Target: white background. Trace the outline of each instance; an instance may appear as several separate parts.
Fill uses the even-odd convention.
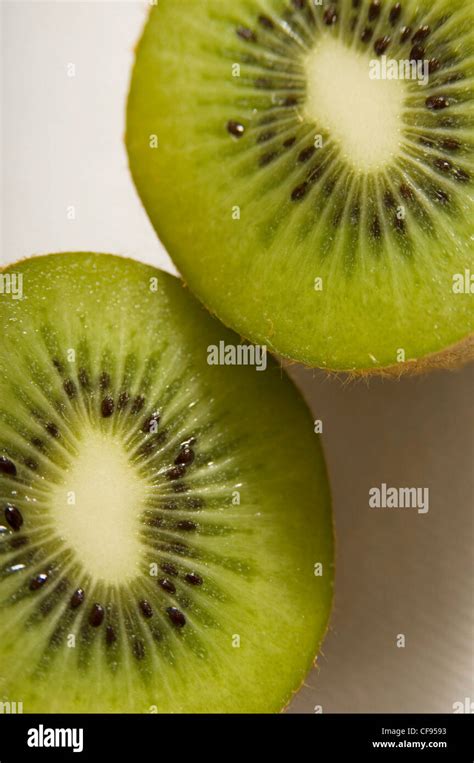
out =
[[[451,712],[453,703],[474,696],[472,682],[473,632],[472,598],[473,552],[472,499],[473,434],[472,367],[458,373],[438,373],[424,379],[353,384],[296,367],[291,370],[317,417],[324,419],[324,438],[333,488],[337,539],[337,575],[335,611],[319,663],[290,707],[290,712],[312,712],[320,704],[325,712]],[[145,2],[102,2],[2,0],[2,193],[0,207],[2,222],[0,262],[9,262],[34,254],[65,250],[94,250],[128,255],[175,272],[140,204],[129,175],[123,141],[125,101],[135,45],[147,12]],[[369,510],[368,490],[384,482],[390,485],[430,487],[430,512],[420,516],[413,511]],[[396,648],[396,636],[405,633],[406,649]],[[76,77],[68,77],[68,64],[75,64]],[[67,207],[75,207],[75,220],[68,219]]]

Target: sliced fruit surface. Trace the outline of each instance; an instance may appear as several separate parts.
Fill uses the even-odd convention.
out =
[[[474,8],[467,0],[404,0],[398,3],[375,0],[342,0],[333,3],[302,0],[162,0],[151,12],[138,48],[128,104],[127,144],[133,178],[150,219],[190,288],[213,313],[239,333],[291,359],[336,370],[378,369],[422,358],[462,341],[473,332],[473,160]]]
[[[10,286],[0,298],[0,637],[1,643],[0,700],[23,704],[23,712],[271,712],[281,710],[301,684],[314,659],[326,629],[331,602],[333,546],[329,492],[323,455],[311,418],[297,390],[270,358],[267,366],[213,364],[216,358],[248,358],[236,335],[224,328],[171,276],[144,265],[109,255],[74,253],[33,258],[7,268],[0,275]]]

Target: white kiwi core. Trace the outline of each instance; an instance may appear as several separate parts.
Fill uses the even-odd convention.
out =
[[[142,544],[139,535],[139,518],[144,509],[146,490],[144,482],[129,460],[120,442],[109,436],[91,429],[80,439],[77,456],[73,459],[62,484],[56,486],[52,496],[51,507],[55,529],[69,548],[73,549],[85,569],[95,581],[118,584],[139,575]]]
[[[373,62],[363,53],[350,49],[342,42],[331,38],[321,40],[306,58],[307,96],[305,109],[307,118],[323,128],[339,143],[343,159],[353,165],[356,170],[370,172],[389,164],[400,151],[402,119],[405,92],[403,80],[370,79],[375,71]],[[381,61],[375,56],[373,61]]]

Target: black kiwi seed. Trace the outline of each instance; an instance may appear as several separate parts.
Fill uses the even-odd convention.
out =
[[[428,109],[433,110],[440,110],[449,107],[449,101],[447,97],[442,95],[432,95],[427,98],[425,102]]]
[[[31,441],[31,445],[36,448],[40,450],[42,450],[44,446],[44,444],[42,440],[38,438],[33,438]]]
[[[314,154],[316,150],[315,146],[311,145],[303,149],[298,156],[298,162],[303,163],[309,160]]]
[[[413,201],[415,197],[413,190],[407,185],[403,183],[404,184],[401,184],[399,189],[402,196],[405,200],[408,200]]]
[[[260,167],[264,167],[271,163],[277,156],[277,152],[273,151],[267,153],[260,157],[259,161],[259,165]]]
[[[464,170],[460,168],[458,168],[453,172],[455,179],[459,182],[468,182],[470,179],[470,175]]]
[[[108,396],[102,400],[101,407],[101,413],[103,418],[108,418],[113,415],[115,406],[113,398]]]
[[[52,422],[48,422],[45,426],[45,429],[51,437],[57,439],[60,437],[60,433],[58,428],[56,424]]]
[[[381,228],[379,220],[377,216],[375,216],[372,221],[371,226],[371,232],[374,238],[379,239],[381,236]]]
[[[368,17],[369,21],[373,21],[377,19],[379,17],[381,10],[381,4],[380,0],[373,0],[369,7],[368,13]]]
[[[167,607],[166,611],[172,623],[177,627],[184,627],[186,623],[186,619],[184,614],[178,609],[174,607]]]
[[[256,36],[254,32],[250,29],[246,27],[239,26],[236,31],[237,35],[242,39],[246,41],[250,41],[255,42],[256,40]]]
[[[411,27],[407,26],[404,26],[403,28],[402,26],[400,40],[402,43],[406,42],[409,38],[411,34]]]
[[[85,598],[85,593],[83,589],[79,587],[73,594],[70,600],[70,604],[71,608],[75,609],[79,607],[83,602]]]
[[[193,462],[195,458],[195,454],[193,450],[188,447],[183,447],[175,460],[175,465],[189,465]]]
[[[99,627],[102,623],[104,619],[105,613],[104,609],[99,603],[95,603],[92,608],[89,615],[89,624],[93,627]]]
[[[184,464],[180,464],[173,467],[166,472],[167,478],[172,481],[180,479],[185,474],[186,468]]]
[[[203,584],[203,580],[196,572],[186,573],[185,578],[186,582],[194,586],[200,586]]]
[[[449,204],[450,198],[449,196],[444,190],[440,189],[435,189],[434,194],[434,198],[438,201],[444,206]]]
[[[448,173],[452,170],[452,163],[448,160],[438,158],[434,160],[434,164],[435,168],[441,171],[441,172]]]
[[[63,366],[60,360],[56,358],[53,359],[53,364],[54,366],[60,374],[63,373]]]
[[[183,520],[179,522],[178,522],[176,526],[179,530],[187,532],[191,532],[196,530],[198,528],[197,527],[196,523],[190,520]]]
[[[375,41],[374,46],[375,53],[378,55],[382,55],[387,49],[392,39],[388,36],[383,37],[379,38]]]
[[[284,100],[282,105],[286,107],[293,107],[297,105],[298,104],[298,100],[296,96],[292,95],[293,96],[287,96]]]
[[[402,8],[401,7],[401,3],[397,3],[391,8],[389,16],[389,20],[392,26],[396,24],[400,17]]]
[[[16,537],[15,537],[10,540],[10,547],[14,549],[17,549],[26,546],[29,542],[29,540],[27,536],[21,535]]]
[[[100,389],[103,391],[107,390],[110,386],[110,376],[107,372],[103,372],[100,377],[99,382]]]
[[[44,573],[39,574],[30,581],[29,587],[32,592],[38,590],[44,586],[48,579],[48,574]]]
[[[113,627],[109,625],[106,629],[106,642],[109,646],[113,644],[116,640],[116,635],[115,631]]]
[[[309,188],[309,184],[305,182],[298,186],[292,191],[291,198],[292,201],[298,201],[304,198]]]
[[[166,578],[163,578],[158,581],[160,587],[165,591],[171,594],[175,594],[176,592],[176,587],[174,583],[170,580]]]
[[[267,29],[272,29],[274,28],[274,24],[272,20],[267,16],[263,15],[259,15],[258,20],[259,24],[264,28]]]
[[[289,148],[293,146],[296,141],[296,137],[294,136],[292,136],[284,141],[283,144],[283,145],[285,148]]]
[[[76,395],[76,387],[74,383],[71,379],[66,379],[64,382],[63,387],[66,394],[69,399],[74,399]]]
[[[0,456],[0,473],[5,474],[12,476],[16,476],[17,472],[16,466],[10,459],[5,456]]]
[[[410,55],[410,60],[415,61],[421,61],[424,59],[425,53],[425,49],[420,45],[414,45],[411,50]]]
[[[434,58],[432,58],[429,62],[429,73],[432,74],[439,70],[441,66],[441,64],[438,59]]]
[[[165,562],[160,565],[161,570],[167,574],[168,574],[174,577],[178,576],[179,572],[177,568],[172,563],[168,562]]]
[[[140,609],[144,617],[148,619],[152,617],[153,615],[153,610],[150,604],[147,600],[142,600],[139,604]]]
[[[145,404],[145,398],[142,396],[137,396],[133,402],[131,409],[131,413],[135,415],[136,414],[140,412],[143,408]]]
[[[365,43],[367,43],[371,40],[373,33],[373,29],[369,27],[365,27],[361,34],[361,41]]]
[[[245,131],[245,127],[239,122],[235,122],[231,119],[227,124],[227,131],[236,138],[241,138]]]
[[[412,42],[415,43],[420,42],[426,39],[429,35],[431,31],[430,27],[426,25],[420,27],[415,33],[412,38]]]
[[[298,10],[302,10],[305,8],[306,4],[306,0],[292,0],[292,4],[295,9]]]
[[[337,9],[333,6],[329,6],[325,11],[323,17],[324,23],[329,26],[333,25],[337,22],[338,18]]]
[[[443,139],[440,143],[440,148],[446,150],[450,151],[454,151],[458,150],[461,146],[461,145],[458,140],[457,140],[453,138],[445,138],[447,139]]]
[[[4,512],[5,518],[9,526],[15,531],[19,531],[23,523],[23,518],[21,513],[19,509],[14,506],[9,504],[5,507]]]
[[[352,7],[356,9],[360,7],[360,0],[352,0]]]
[[[150,519],[149,519],[147,523],[148,526],[152,527],[159,528],[163,526],[164,522],[163,518],[159,517],[154,517]]]

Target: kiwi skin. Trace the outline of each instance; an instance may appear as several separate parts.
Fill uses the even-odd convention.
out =
[[[361,379],[371,377],[378,377],[399,380],[403,377],[409,377],[425,375],[433,371],[453,371],[460,370],[474,360],[474,334],[471,334],[456,344],[440,352],[433,353],[417,360],[409,360],[405,362],[383,368],[374,367],[363,369],[349,370],[341,372],[354,379]],[[325,369],[330,373],[337,375],[340,371],[331,372],[331,369]]]
[[[418,360],[408,360],[407,362],[379,369],[368,369],[352,372],[353,377],[379,376],[389,378],[400,378],[404,376],[416,376],[423,375],[436,370],[460,370],[466,365],[474,360],[474,334],[471,334],[463,340],[448,348],[440,352],[431,354]]]
[[[332,568],[333,530],[329,509],[330,499],[326,470],[306,407],[275,363],[271,360],[266,374],[257,374],[252,369],[212,367],[210,371],[204,361],[203,369],[201,358],[202,345],[214,344],[218,338],[238,342],[237,337],[215,322],[176,279],[137,262],[107,255],[84,253],[72,253],[27,259],[3,269],[23,273],[25,283],[26,302],[0,303],[5,326],[3,356],[0,352],[0,388],[7,393],[1,396],[3,404],[11,409],[28,426],[31,417],[20,404],[15,409],[16,390],[21,388],[21,380],[31,363],[38,363],[37,369],[42,379],[49,368],[52,372],[55,395],[61,392],[62,373],[60,369],[63,358],[61,350],[63,342],[58,343],[52,338],[64,339],[67,348],[77,345],[76,329],[84,325],[83,320],[87,316],[88,331],[94,339],[94,357],[103,357],[98,342],[102,337],[114,347],[114,326],[117,322],[125,328],[121,338],[121,347],[129,348],[131,336],[146,358],[151,347],[161,355],[160,339],[164,324],[170,322],[170,349],[163,354],[163,368],[157,372],[162,375],[168,367],[166,358],[171,354],[173,368],[180,344],[176,341],[182,331],[182,357],[186,359],[188,350],[190,369],[195,361],[196,378],[216,388],[220,383],[213,380],[222,378],[222,384],[227,379],[232,411],[224,429],[230,437],[238,419],[243,429],[237,433],[244,436],[248,428],[255,428],[254,421],[259,418],[259,437],[256,451],[239,448],[241,455],[247,454],[237,473],[245,475],[245,464],[249,452],[255,452],[258,464],[260,458],[258,454],[261,448],[263,457],[258,473],[262,478],[256,497],[261,497],[261,507],[265,506],[264,497],[265,492],[277,495],[278,511],[274,512],[275,526],[270,537],[274,541],[269,545],[265,526],[259,526],[255,559],[260,561],[263,569],[267,564],[265,557],[269,556],[272,577],[279,581],[279,593],[286,589],[286,565],[281,564],[287,547],[295,548],[289,555],[296,559],[296,567],[291,565],[291,579],[287,583],[295,598],[291,606],[297,609],[297,602],[303,603],[307,614],[303,617],[298,613],[287,629],[285,621],[285,606],[283,601],[277,618],[271,604],[275,600],[274,591],[270,586],[270,597],[264,597],[267,575],[255,583],[263,596],[258,599],[260,614],[251,622],[250,629],[256,631],[252,641],[258,642],[258,633],[265,632],[270,638],[264,639],[273,655],[271,666],[262,657],[266,651],[265,643],[259,645],[254,656],[259,662],[252,675],[266,670],[270,675],[268,681],[270,687],[280,682],[278,674],[287,669],[285,659],[298,666],[283,693],[273,693],[262,706],[262,698],[250,696],[247,687],[240,698],[225,691],[224,698],[217,696],[206,697],[204,692],[193,692],[190,702],[190,683],[197,681],[201,668],[207,679],[206,662],[193,653],[193,644],[186,640],[193,635],[184,630],[170,635],[170,639],[184,637],[179,648],[191,647],[186,660],[182,661],[176,672],[170,671],[172,680],[177,682],[183,671],[188,673],[181,700],[178,692],[173,698],[162,697],[162,712],[182,712],[278,712],[286,706],[314,663],[314,656],[326,631],[332,600],[332,571],[323,582],[324,595],[319,599],[319,581],[315,582],[311,563],[309,581],[306,576],[307,562],[321,557],[315,555],[321,553],[326,568]],[[0,672],[0,684],[3,690],[13,690],[25,699],[25,712],[56,712],[147,712],[147,707],[157,703],[149,700],[156,695],[157,688],[148,688],[133,671],[130,679],[136,692],[120,693],[117,698],[117,687],[121,684],[118,674],[110,677],[106,686],[94,682],[94,693],[90,693],[91,683],[87,676],[75,670],[75,657],[71,651],[65,659],[72,660],[71,670],[64,664],[64,674],[71,677],[68,682],[60,681],[57,694],[45,690],[59,673],[55,662],[49,662],[50,657],[55,659],[57,645],[55,641],[44,667],[44,681],[42,675],[27,684],[28,669],[14,669],[25,662],[25,653],[29,651],[32,658],[30,667],[36,664],[35,659],[44,649],[43,634],[33,628],[23,633],[14,628],[14,640],[8,613],[2,613],[2,631],[9,631],[8,638],[3,639],[4,664]],[[93,386],[87,386],[88,393],[79,393],[71,401],[63,399],[68,411],[68,430],[73,426],[75,405],[90,404],[94,406],[103,399],[96,382],[102,369],[93,365],[88,376]],[[30,510],[31,503],[19,504],[25,524],[18,534],[7,536],[7,541],[28,541],[21,534],[35,532],[35,513]],[[250,549],[250,536],[244,531],[242,542],[236,535],[216,539],[216,547],[222,553],[232,553],[233,548],[238,556],[241,542]],[[57,347],[59,355],[44,354],[41,341],[41,327],[46,319],[49,328],[59,327],[56,332],[47,331],[47,348]],[[18,324],[22,325],[20,346],[25,343],[26,349],[12,368],[11,357],[19,329]],[[0,428],[0,452],[13,457],[13,453],[8,453],[8,429]],[[23,610],[28,617],[29,607],[41,601],[35,587],[35,592],[27,593],[23,600],[28,610]],[[18,474],[24,485],[29,485],[30,476],[21,464],[20,451],[17,455]],[[250,658],[245,657],[242,662],[234,663],[236,652],[231,652],[233,665],[230,671],[243,672]],[[153,296],[149,293],[149,278],[157,276],[160,286],[159,293]],[[81,379],[79,366],[67,373],[67,377],[75,382],[78,391]],[[269,482],[265,463],[268,459],[268,442],[272,443],[272,474]],[[282,453],[279,443],[294,457],[286,461],[286,468],[277,460]],[[284,624],[273,644],[270,635],[281,616]],[[219,442],[219,450],[226,462],[232,462],[224,440]],[[239,604],[237,618],[233,612],[231,618],[233,634],[236,620],[240,620],[241,607],[246,608],[245,596]],[[57,446],[55,439],[45,442],[46,454],[54,454]],[[120,390],[120,375],[110,381],[109,391]],[[217,401],[218,422],[229,406]],[[18,446],[27,449],[29,456],[32,445],[23,432],[24,443]],[[2,482],[2,499],[8,499],[9,483]],[[163,422],[166,430],[172,432],[173,422],[164,415]],[[136,315],[137,310],[146,322],[147,332],[140,331],[141,320]],[[102,420],[101,426],[107,427],[114,426],[113,417]],[[70,681],[75,696],[65,695],[64,689]],[[9,577],[11,594],[15,594],[16,578]],[[230,582],[229,573],[224,569],[220,583]],[[46,635],[49,623],[45,622],[37,627]],[[198,407],[194,407],[192,416],[194,421],[199,421]],[[66,443],[67,433],[62,430],[59,442]],[[256,383],[261,388],[257,398],[252,391]],[[213,563],[208,568],[209,582],[212,583]],[[93,313],[87,314],[89,299],[94,305]],[[192,475],[190,471],[187,478],[188,485],[193,489]],[[275,671],[273,659],[280,661],[281,669]],[[47,485],[48,475],[42,468],[37,477],[45,476]],[[280,416],[289,423],[287,427],[280,426]],[[226,620],[226,607],[222,606],[221,619]],[[219,652],[220,636],[218,632],[215,652]],[[135,317],[131,326],[129,320],[131,307]],[[317,511],[321,511],[321,525],[316,521]],[[237,676],[236,687],[246,676]],[[267,420],[265,411],[271,411],[271,422]],[[0,405],[0,425],[4,413]],[[290,516],[287,509],[291,506],[295,507]],[[80,582],[74,574],[74,587]],[[264,624],[263,631],[259,631],[261,619]],[[156,391],[163,389],[158,381]],[[299,498],[292,494],[296,487]],[[100,628],[95,632],[102,639]],[[123,421],[117,414],[116,423]],[[205,519],[204,512],[201,521],[204,527]],[[241,591],[242,579],[237,581]],[[17,321],[12,321],[12,315],[16,315]],[[195,377],[186,373],[186,379]],[[41,455],[40,464],[46,463]],[[26,488],[33,492],[35,486]],[[101,698],[107,700],[100,706]],[[164,414],[168,405],[163,404]],[[166,659],[166,652],[159,657]],[[149,404],[153,397],[149,392]],[[254,587],[246,585],[248,591]],[[227,638],[224,633],[224,646]],[[135,393],[133,386],[129,391]],[[217,465],[219,456],[214,460]],[[205,585],[201,590],[205,594]],[[180,561],[185,565],[186,559]]]

